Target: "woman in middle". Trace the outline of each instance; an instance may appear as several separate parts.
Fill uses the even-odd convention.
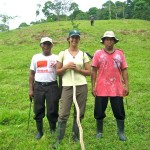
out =
[[[59,117],[58,122],[58,136],[57,141],[55,144],[56,148],[60,142],[64,137],[65,134],[66,124],[70,114],[70,110],[72,105],[73,99],[73,84],[75,84],[76,88],[76,97],[77,101],[80,111],[80,119],[81,121],[84,117],[85,110],[87,98],[88,90],[87,84],[86,77],[91,75],[90,62],[89,64],[90,61],[86,53],[78,49],[78,45],[80,40],[80,32],[76,30],[72,30],[71,32],[70,30],[67,40],[69,44],[69,48],[64,51],[61,51],[59,54],[57,63],[56,68],[56,72],[58,75],[62,75],[62,91],[60,103]],[[76,120],[76,110],[74,106],[74,118],[72,130],[73,134],[72,138],[76,143],[79,139],[79,131],[78,126]],[[73,70],[74,72],[74,80],[73,82],[71,71]]]

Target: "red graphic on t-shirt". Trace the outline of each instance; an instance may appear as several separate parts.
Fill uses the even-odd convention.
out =
[[[53,66],[57,63],[55,61],[51,60],[50,63],[50,67],[55,67]]]
[[[45,61],[38,61],[37,63],[37,67],[46,67],[47,65],[47,61],[43,60]]]

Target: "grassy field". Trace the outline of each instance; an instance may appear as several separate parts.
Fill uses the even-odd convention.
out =
[[[116,122],[111,110],[110,104],[109,104],[106,112],[107,116],[104,121],[104,132],[102,140],[95,140],[96,124],[93,115],[94,103],[94,99],[91,94],[91,89],[90,78],[87,77],[88,80],[89,92],[86,110],[85,118],[82,123],[84,134],[84,142],[86,150],[148,150],[150,146],[150,22],[139,20],[112,20],[102,21],[100,20],[95,22],[95,26],[91,27],[89,21],[77,21],[79,31],[81,32],[81,36],[80,49],[90,53],[93,55],[96,50],[101,48],[104,46],[100,42],[100,38],[106,30],[113,30],[120,42],[116,44],[116,47],[124,50],[129,68],[130,95],[124,100],[126,113],[125,131],[128,141],[124,142],[119,141],[116,131]],[[29,110],[28,87],[29,68],[31,59],[34,54],[41,52],[39,45],[40,37],[49,36],[54,40],[54,46],[52,50],[53,53],[57,54],[68,47],[68,44],[66,40],[69,31],[73,28],[71,22],[59,22],[45,23],[28,27],[22,29],[18,29],[7,32],[0,33],[0,110],[0,150],[52,150],[51,146],[56,141],[57,134],[51,136],[49,132],[48,120],[44,117],[44,135],[42,139],[37,141],[34,137],[36,132],[35,122],[33,119],[33,111],[31,115],[29,132],[27,134],[27,127]],[[72,120],[72,111],[67,124],[67,128],[65,137],[59,149],[62,150],[80,150],[80,143],[73,143],[71,136]]]

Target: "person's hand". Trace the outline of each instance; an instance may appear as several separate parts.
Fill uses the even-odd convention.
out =
[[[81,68],[77,66],[74,68],[74,71],[79,72],[81,71]]]
[[[32,98],[34,97],[34,93],[33,90],[29,90],[29,98],[32,103]]]
[[[29,96],[30,102],[32,102],[32,97]]]
[[[70,69],[75,69],[76,68],[76,64],[73,62],[69,62],[68,64],[64,66],[65,68]]]
[[[123,94],[123,96],[128,96],[129,94],[129,89],[126,87],[124,87]]]
[[[92,94],[95,98],[96,96],[96,89],[94,88],[92,88]]]

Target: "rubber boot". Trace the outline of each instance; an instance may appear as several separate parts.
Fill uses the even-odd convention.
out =
[[[49,120],[50,132],[52,135],[55,134],[56,128],[56,122],[50,122]]]
[[[74,142],[78,142],[79,140],[79,129],[75,118],[73,122],[72,132],[73,136],[72,134],[72,138]]]
[[[97,130],[96,139],[98,139],[102,138],[103,126],[103,120],[96,120]]]
[[[38,139],[40,139],[43,135],[43,121],[36,121],[37,133],[35,138]]]
[[[59,122],[58,123],[58,135],[56,143],[53,145],[53,149],[57,149],[61,141],[64,137],[66,128],[66,121],[61,121]]]
[[[116,122],[117,121],[118,135],[120,140],[122,141],[126,141],[126,138],[124,134],[124,120],[118,120],[117,118]]]

